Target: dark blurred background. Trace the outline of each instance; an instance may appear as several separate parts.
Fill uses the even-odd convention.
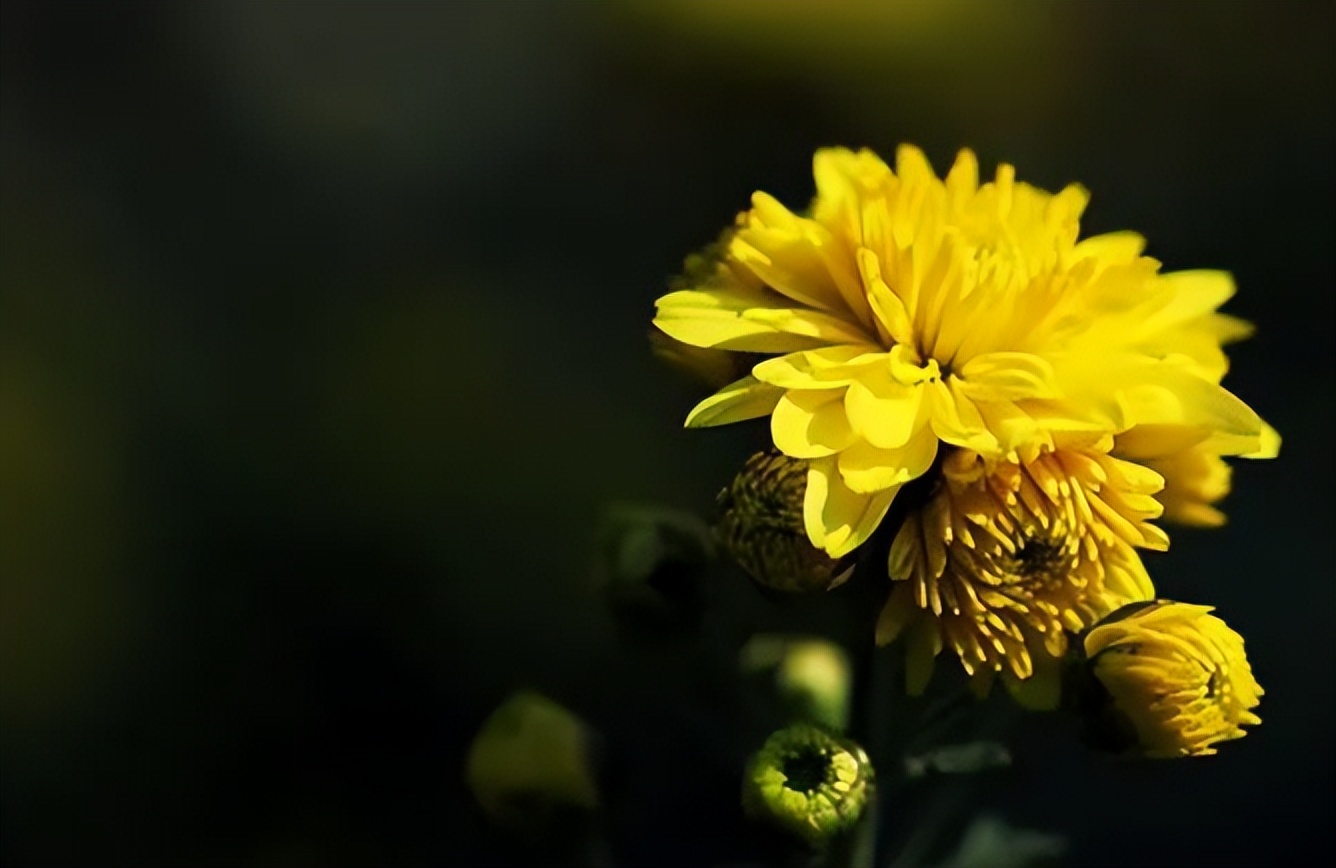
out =
[[[657,502],[703,513],[760,435],[755,429],[684,434],[680,423],[697,390],[653,360],[645,343],[653,303],[685,254],[709,241],[759,187],[798,207],[811,195],[810,156],[817,145],[870,146],[889,158],[898,142],[917,142],[943,172],[962,145],[1050,190],[1078,180],[1094,192],[1084,230],[1138,229],[1167,268],[1227,268],[1241,286],[1227,310],[1258,323],[1226,382],[1286,436],[1279,461],[1239,466],[1226,529],[1174,534],[1174,553],[1149,563],[1163,594],[1214,605],[1244,635],[1266,695],[1262,726],[1212,760],[1125,766],[1087,755],[1063,725],[1021,726],[1016,771],[980,788],[978,808],[1071,837],[1070,866],[1278,864],[1333,847],[1333,662],[1333,102],[1336,3],[778,2],[4,2],[0,32],[0,583],[0,787],[4,864],[442,864],[544,860],[487,828],[462,783],[463,750],[485,715],[517,685],[541,689],[600,728],[624,766],[610,825],[619,864],[716,863],[747,858],[734,836],[736,767],[700,759],[744,711],[685,654],[628,652],[589,582],[593,525],[609,500]],[[766,625],[770,607],[745,588],[736,622]]]

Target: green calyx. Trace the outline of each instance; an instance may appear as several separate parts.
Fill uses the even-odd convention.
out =
[[[873,769],[863,750],[855,744],[811,725],[800,724],[775,732],[748,764],[743,787],[743,805],[749,816],[771,824],[817,847],[849,829],[857,822],[869,800]]]

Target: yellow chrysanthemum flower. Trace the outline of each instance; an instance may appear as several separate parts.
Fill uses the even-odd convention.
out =
[[[1056,662],[1067,649],[1067,632],[1079,632],[1119,606],[1153,597],[1153,588],[1135,549],[1165,549],[1168,541],[1163,532],[1149,523],[1162,510],[1153,496],[1163,483],[1155,472],[1106,454],[1112,438],[1069,443],[1013,461],[989,459],[968,450],[952,450],[942,465],[941,480],[924,505],[907,516],[892,545],[889,571],[895,585],[878,624],[877,640],[883,644],[905,635],[908,690],[918,694],[926,686],[936,655],[945,647],[957,656],[966,671],[985,689],[997,672],[1032,705],[1054,706],[1058,693]]]
[[[1119,433],[1139,424],[1194,426],[1209,431],[1221,455],[1260,452],[1264,424],[1247,406],[1218,385],[1224,364],[1220,344],[1239,335],[1239,322],[1214,312],[1234,291],[1229,275],[1217,272],[1158,273],[1158,263],[1141,255],[1143,240],[1130,232],[1076,240],[1086,192],[1072,185],[1055,195],[1015,181],[1012,166],[1000,165],[994,181],[980,185],[975,155],[963,150],[945,179],[938,179],[919,149],[899,149],[894,172],[872,153],[823,148],[814,158],[817,195],[808,216],[798,216],[764,193],[755,194],[714,269],[658,300],[655,324],[668,335],[692,346],[775,355],[698,405],[687,418],[688,427],[715,425],[770,415],[773,443],[787,455],[810,461],[803,520],[811,541],[835,558],[854,550],[877,528],[901,486],[927,472],[942,442],[997,459],[1014,459],[1022,448],[1053,446],[1053,435],[1072,431]]]
[[[1241,726],[1261,723],[1253,711],[1264,692],[1254,678],[1246,656],[1242,637],[1211,613],[1213,607],[1160,601],[1141,608],[1118,613],[1092,629],[1084,639],[1084,652],[1091,672],[1105,690],[1111,705],[1103,710],[1117,715],[1131,751],[1157,758],[1215,754],[1214,744],[1246,735]]]

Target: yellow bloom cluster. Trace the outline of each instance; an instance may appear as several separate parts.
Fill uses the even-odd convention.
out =
[[[1162,272],[1138,235],[1124,232],[1079,239],[1079,221],[1089,195],[1075,184],[1053,194],[1018,181],[1008,164],[982,183],[974,154],[963,150],[942,179],[917,148],[901,146],[893,169],[868,150],[821,149],[814,158],[816,197],[801,214],[759,191],[707,261],[695,261],[689,282],[659,299],[654,323],[669,339],[694,348],[732,354],[751,371],[699,403],[687,416],[687,427],[711,426],[768,416],[773,447],[807,469],[800,519],[809,542],[835,560],[867,543],[897,503],[888,571],[894,587],[878,628],[879,641],[907,638],[911,690],[922,689],[936,655],[946,647],[983,683],[998,673],[1015,685],[1066,652],[1068,638],[1126,603],[1154,598],[1137,549],[1165,549],[1168,537],[1149,522],[1159,517],[1208,526],[1224,520],[1214,505],[1230,488],[1225,456],[1272,457],[1280,439],[1247,405],[1220,385],[1228,365],[1223,345],[1248,335],[1249,325],[1217,310],[1235,291],[1229,274],[1213,271]]]

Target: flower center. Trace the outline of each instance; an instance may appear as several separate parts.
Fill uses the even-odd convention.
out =
[[[785,785],[787,789],[806,794],[815,791],[827,782],[830,765],[830,759],[826,751],[810,746],[801,749],[784,760],[781,770],[786,779]]]
[[[1016,575],[1025,579],[1040,579],[1051,578],[1065,562],[1063,547],[1046,540],[1028,539],[1016,554],[1014,570]]]

